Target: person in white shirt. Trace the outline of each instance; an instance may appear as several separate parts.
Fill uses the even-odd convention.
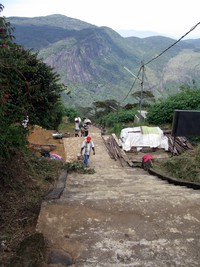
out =
[[[84,157],[84,164],[87,169],[88,167],[88,163],[91,150],[93,150],[93,155],[95,155],[95,149],[93,141],[91,140],[91,136],[87,136],[85,140],[82,143],[81,148],[81,152],[80,152]]]
[[[81,120],[80,117],[76,117],[78,118],[75,118],[75,128],[74,135],[75,137],[79,137],[80,124]]]

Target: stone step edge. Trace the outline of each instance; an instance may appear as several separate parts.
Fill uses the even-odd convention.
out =
[[[169,181],[168,182],[168,183],[181,186],[185,186],[189,188],[191,188],[195,190],[200,190],[200,183],[198,183],[186,181],[177,180],[177,179],[167,176],[164,175],[160,173],[152,168],[149,168],[148,171],[148,173],[154,175],[163,180]]]
[[[66,182],[67,178],[67,170],[64,170],[60,175],[57,182],[56,186],[52,191],[48,193],[46,197],[43,199],[48,200],[59,199],[62,194],[65,187]]]

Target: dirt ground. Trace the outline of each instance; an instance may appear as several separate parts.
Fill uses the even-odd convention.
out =
[[[199,266],[200,258],[199,226],[200,218],[200,192],[183,187],[171,185],[149,174],[140,168],[131,168],[127,166],[122,167],[120,163],[110,158],[106,150],[98,129],[91,127],[90,133],[95,144],[96,156],[91,155],[89,162],[89,167],[95,170],[94,174],[73,173],[68,175],[64,191],[60,198],[43,202],[37,226],[37,231],[44,234],[48,247],[48,251],[43,267],[60,267],[70,265],[74,267],[164,267],[189,267]],[[67,161],[75,161],[80,150],[80,145],[83,139],[73,137],[64,139],[64,144]],[[137,153],[137,160],[142,156]]]
[[[54,153],[60,155],[62,158],[64,162],[71,162],[75,160],[77,160],[77,154],[79,154],[80,150],[81,149],[77,149],[80,144],[80,139],[82,143],[82,139],[78,138],[74,138],[73,133],[67,132],[69,137],[70,138],[64,142],[66,142],[66,146],[64,148],[64,143],[63,139],[57,139],[53,138],[52,134],[56,133],[55,131],[51,130],[47,130],[41,127],[37,126],[35,126],[30,132],[28,138],[29,143],[31,148],[34,149],[37,154],[40,155],[40,153],[41,149],[50,150],[50,154]],[[166,152],[161,149],[154,150],[145,148],[145,151],[141,152],[130,152],[126,153],[128,157],[131,161],[135,162],[135,165],[140,165],[142,158],[145,154],[149,153],[156,159],[165,159],[169,157],[169,153]],[[99,128],[96,128],[96,131],[99,132]]]
[[[61,139],[57,139],[53,138],[52,134],[57,132],[51,130],[47,130],[41,127],[37,126],[35,126],[32,130],[31,128],[28,138],[29,144],[32,149],[35,150],[36,154],[40,155],[41,148],[50,152],[50,154],[54,153],[59,155],[62,157],[63,161],[66,161],[66,155],[63,144],[63,140]]]

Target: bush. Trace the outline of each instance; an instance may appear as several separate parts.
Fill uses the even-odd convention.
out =
[[[26,134],[28,133],[21,125],[17,124],[6,125],[5,123],[1,122],[0,125],[0,156],[7,158],[11,155],[13,154],[16,149],[21,149],[22,151],[25,147],[27,143]]]
[[[134,122],[134,118],[136,113],[136,111],[132,109],[133,110],[126,110],[122,109],[118,112],[111,112],[106,115],[103,116],[98,119],[97,118],[97,123],[105,125],[107,127],[113,127],[117,124],[121,124],[132,123]]]
[[[200,105],[199,101],[200,97],[200,89],[187,89],[182,92],[170,96],[165,100],[164,100],[159,103],[157,103],[149,108],[147,116],[147,119],[148,123],[156,125],[160,124],[171,123],[172,123],[173,119],[174,110],[176,109],[183,110],[200,110]]]
[[[64,115],[68,117],[70,122],[73,123],[76,116],[77,117],[81,117],[80,113],[76,110],[72,108],[65,108],[64,113]]]

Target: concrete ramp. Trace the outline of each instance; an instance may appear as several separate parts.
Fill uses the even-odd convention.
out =
[[[89,162],[90,167],[95,169],[95,174],[82,174],[76,173],[68,174],[64,191],[60,198],[56,200],[47,200],[43,202],[36,230],[43,233],[48,243],[48,252],[45,266],[63,266],[102,267],[163,267],[170,266],[188,267],[199,266],[200,262],[200,191],[172,185],[149,174],[140,168],[122,167],[120,162],[110,158],[103,143],[102,138],[98,129],[91,127],[90,132],[96,148],[96,156],[91,155]],[[65,145],[69,157],[74,158],[80,150],[81,138],[68,138]],[[61,256],[56,258],[51,256],[60,252]],[[70,145],[76,148],[70,150]],[[70,259],[69,263],[66,259]]]

